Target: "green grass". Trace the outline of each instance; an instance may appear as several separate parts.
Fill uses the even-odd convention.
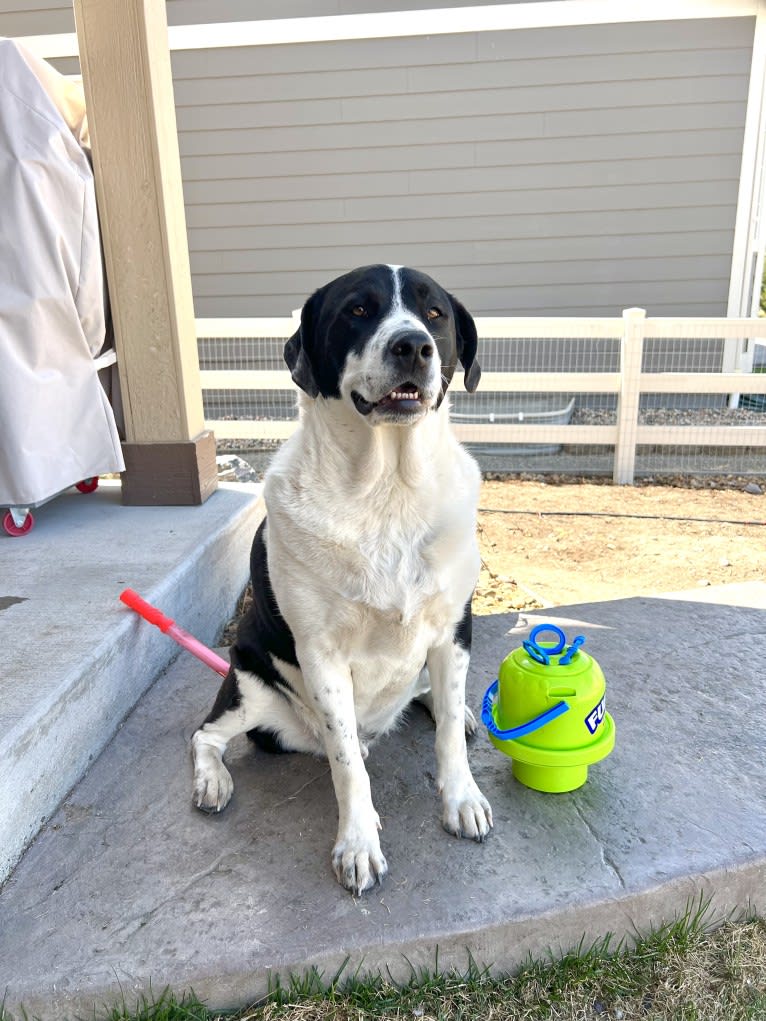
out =
[[[558,959],[529,963],[512,976],[496,978],[471,962],[465,974],[447,973],[414,974],[404,987],[382,979],[373,981],[356,978],[342,985],[339,975],[326,984],[313,974],[285,989],[273,989],[269,1004],[239,1015],[241,1021],[350,1021],[380,1017],[421,1019],[425,1021],[456,1021],[484,1018],[500,1021],[574,1021],[580,1019],[666,1021],[758,1021],[766,1018],[766,922],[754,918],[711,928],[708,913],[701,905],[676,922],[626,944],[617,942],[610,936]]]
[[[766,920],[751,916],[716,924],[700,902],[678,921],[623,943],[608,936],[591,946],[583,945],[561,958],[528,963],[511,976],[496,977],[470,960],[464,973],[441,971],[436,961],[432,972],[414,971],[406,983],[396,983],[387,978],[348,974],[345,968],[333,976],[324,976],[315,970],[285,983],[276,982],[263,1003],[226,1016],[210,1011],[193,994],[177,997],[167,991],[152,1001],[144,1000],[94,1017],[101,1021],[240,1021],[364,1021],[375,1018],[415,1021],[608,1021],[766,1021]],[[8,1018],[0,1005],[0,1021]]]

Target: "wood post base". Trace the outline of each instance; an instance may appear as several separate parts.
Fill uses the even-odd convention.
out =
[[[122,477],[122,501],[124,505],[139,506],[201,505],[217,488],[216,448],[213,432],[205,431],[193,440],[186,442],[162,443],[123,443],[122,448],[126,467]]]

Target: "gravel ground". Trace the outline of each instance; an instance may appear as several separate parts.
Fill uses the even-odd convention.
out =
[[[692,488],[743,488],[752,480],[766,475],[766,449],[752,450],[747,448],[657,447],[640,449],[636,463],[636,485],[680,485]],[[524,454],[474,452],[485,478],[541,479],[551,483],[570,482],[585,478],[611,482],[613,456],[610,448],[565,445],[555,453],[537,453],[529,450]],[[720,426],[763,426],[766,422],[765,412],[745,409],[713,408],[680,409],[668,408],[648,408],[641,411],[639,418],[641,424],[691,427]],[[281,441],[222,440],[218,442],[219,455],[237,455],[250,465],[252,474],[241,466],[237,470],[241,481],[257,481],[262,479],[271,457]],[[615,410],[581,407],[574,410],[573,424],[610,425],[616,421]]]
[[[639,423],[643,425],[659,425],[701,427],[708,426],[726,426],[763,425],[766,421],[766,417],[763,412],[739,408],[660,408],[643,408],[639,414]],[[581,407],[574,410],[572,424],[608,425],[616,423],[616,411],[612,409],[597,409]]]

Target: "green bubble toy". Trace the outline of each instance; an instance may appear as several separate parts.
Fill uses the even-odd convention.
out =
[[[498,678],[485,692],[482,709],[482,720],[493,744],[511,758],[513,776],[528,788],[549,793],[562,793],[577,789],[586,782],[590,765],[606,757],[614,748],[616,728],[613,719],[605,710],[605,679],[598,662],[581,649],[586,639],[579,634],[568,647],[564,632],[555,625],[541,624],[533,629],[529,638],[507,656],[501,665]],[[538,636],[545,632],[555,633],[556,642],[538,642]]]

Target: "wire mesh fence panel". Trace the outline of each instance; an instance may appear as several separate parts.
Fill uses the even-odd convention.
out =
[[[716,376],[726,370],[727,345],[735,365],[740,362],[742,342],[735,338],[693,336],[651,337],[644,342],[642,370],[645,374],[639,406],[639,433],[636,451],[635,472],[638,477],[650,475],[762,475],[766,469],[766,450],[754,440],[750,444],[741,430],[766,425],[766,416],[744,406],[741,396],[725,392],[684,392],[684,378],[691,374],[710,375],[714,386]],[[662,391],[653,390],[652,374],[674,373],[680,382],[678,392],[668,388],[668,380],[662,380]],[[655,442],[642,442],[651,430]],[[721,436],[731,430],[731,443]]]
[[[618,338],[600,338],[578,337],[567,338],[539,336],[535,337],[479,338],[478,356],[483,372],[614,372],[619,370],[620,358],[620,342]]]
[[[638,444],[636,452],[635,476],[644,479],[664,476],[693,477],[697,476],[736,477],[748,476],[761,477],[766,476],[766,450],[762,447],[704,447],[693,448],[669,445],[648,445]]]
[[[766,341],[759,341],[752,342],[748,353],[750,358],[750,367],[752,372],[762,375],[766,374]],[[766,412],[766,394],[760,393],[742,393],[740,400],[740,406],[747,409]]]
[[[686,373],[720,373],[723,369],[725,341],[719,338],[647,338],[643,344],[642,373],[675,373],[680,375]],[[696,407],[726,407],[729,396],[718,393],[714,394],[664,393],[645,393],[641,397],[641,411],[653,407],[677,408],[686,409]]]
[[[280,422],[297,420],[297,407],[296,396],[294,390],[222,389],[203,391],[203,405],[205,418],[209,420],[240,422],[264,422],[275,421]]]
[[[213,425],[219,448],[223,450],[270,450],[294,428],[298,418],[296,392],[284,361],[285,336],[243,336],[202,336],[198,338],[198,349],[203,389],[203,408],[205,420]]]
[[[199,337],[198,342],[198,349],[200,369],[207,370],[284,370],[287,375],[283,354],[285,342],[284,337]]]
[[[486,471],[529,472],[574,471],[576,459],[582,461],[583,454],[573,456],[570,451],[575,439],[569,429],[569,443],[556,427],[614,425],[615,394],[596,390],[589,392],[582,387],[593,386],[593,374],[603,375],[602,388],[615,388],[620,359],[620,340],[615,337],[510,336],[480,339],[478,356],[484,374],[478,393],[468,395],[455,386],[451,398],[452,418],[458,434]],[[502,426],[535,426],[539,437],[509,440]],[[599,449],[590,469],[611,472],[610,448]],[[582,379],[581,390],[565,389],[567,383],[577,385],[572,376]],[[603,415],[611,411],[613,420],[607,421]],[[581,443],[582,450],[590,449]]]
[[[616,481],[650,475],[763,475],[766,471],[766,322],[754,320],[648,319],[640,309],[612,319],[479,319],[478,359],[483,369],[479,390],[471,395],[463,389],[460,365],[450,388],[451,415],[458,438],[470,448],[485,471],[507,473],[614,474]],[[200,320],[199,352],[206,420],[226,449],[269,449],[292,433],[297,423],[297,395],[283,360],[284,343],[296,326],[291,320]],[[625,361],[628,342],[637,354]]]

